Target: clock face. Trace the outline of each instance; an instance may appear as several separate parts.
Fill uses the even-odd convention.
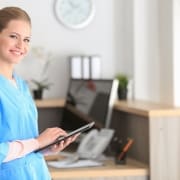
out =
[[[75,28],[76,29],[84,27],[89,24],[89,23],[92,19],[94,15],[94,8],[92,0],[56,0],[55,3],[55,13],[57,17],[58,20],[66,26],[71,28]]]

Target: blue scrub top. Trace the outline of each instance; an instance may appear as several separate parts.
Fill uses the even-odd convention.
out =
[[[21,158],[16,159],[9,162],[3,163],[3,161],[7,154],[9,149],[8,142],[16,140],[23,140],[38,137],[37,114],[37,110],[28,87],[25,81],[15,74],[14,75],[17,84],[16,88],[8,79],[1,75],[0,76],[0,180],[50,180],[50,175],[46,164],[42,154],[33,152]]]

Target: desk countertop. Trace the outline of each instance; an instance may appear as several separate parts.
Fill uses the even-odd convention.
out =
[[[130,114],[134,114],[147,117],[152,117],[169,116],[180,116],[180,107],[175,107],[171,105],[164,104],[151,102],[139,100],[129,100],[125,101],[116,101],[114,105],[114,108],[117,110],[130,113]]]
[[[45,99],[41,100],[35,100],[36,106],[39,108],[53,108],[57,107],[61,108],[64,107],[65,103],[65,99]]]
[[[162,116],[180,116],[180,107],[175,107],[171,105],[162,104],[158,103],[150,102],[139,100],[132,100],[122,101],[117,100],[114,104],[114,109],[126,112],[143,116],[148,117],[153,116],[154,117]],[[65,106],[65,99],[44,99],[42,100],[36,100],[35,102],[38,108],[54,108],[58,107],[61,108]]]
[[[115,165],[114,161],[110,160],[108,160],[105,164],[105,166],[97,167],[85,168],[87,167],[81,168],[63,169],[53,168],[49,167],[49,170],[53,179],[60,178],[76,178],[95,177],[112,177],[131,176],[148,176],[149,173],[148,166],[131,159],[128,159],[126,165]]]

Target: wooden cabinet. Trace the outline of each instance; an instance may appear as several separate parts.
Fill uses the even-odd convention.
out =
[[[62,117],[62,111],[65,104],[65,100],[61,99],[45,99],[41,100],[36,100],[35,102],[38,109],[38,122],[39,132],[41,132],[47,128],[50,127],[59,127],[61,123]]]
[[[149,166],[150,176],[150,180],[179,180],[180,178],[179,163],[180,165],[180,144],[179,140],[180,136],[180,108],[176,108],[168,105],[164,105],[153,103],[141,101],[117,101],[114,106],[114,111],[111,126],[116,129],[116,131],[118,138],[125,138],[129,137],[134,138],[134,143],[132,147],[128,153],[128,156],[133,158],[141,162],[145,163]]]

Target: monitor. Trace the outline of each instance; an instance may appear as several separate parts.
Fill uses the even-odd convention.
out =
[[[83,125],[88,122],[95,121],[95,126],[99,128],[108,128],[110,124],[112,109],[114,102],[117,97],[117,95],[118,81],[113,79],[97,79],[93,80],[77,79],[70,79],[69,84],[67,95],[67,99],[63,114],[63,118],[61,123],[61,127],[67,130],[71,130],[80,126]]]

